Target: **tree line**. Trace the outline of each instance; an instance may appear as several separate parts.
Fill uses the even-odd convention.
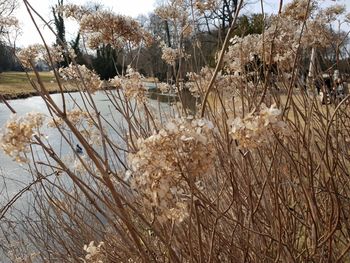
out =
[[[93,70],[105,80],[124,73],[129,64],[147,77],[154,77],[162,81],[168,81],[175,78],[169,71],[169,66],[162,58],[162,45],[171,48],[178,48],[181,41],[180,46],[187,55],[183,60],[179,72],[182,78],[186,78],[186,72],[198,72],[203,66],[214,66],[218,50],[222,47],[223,39],[231,25],[238,4],[238,0],[202,1],[195,1],[198,9],[189,11],[187,21],[177,21],[178,24],[187,23],[193,32],[188,35],[183,34],[179,37],[178,26],[174,22],[162,17],[157,11],[167,1],[157,1],[158,6],[155,11],[147,15],[139,16],[137,20],[144,29],[151,34],[153,40],[152,44],[135,48],[131,45],[122,46],[117,48],[110,45],[101,45],[94,50],[87,49],[84,42],[84,38],[79,31],[71,41],[66,40],[66,19],[58,7],[65,5],[64,0],[57,0],[57,4],[52,7],[52,19],[56,33],[55,46],[67,46],[73,49],[76,55],[76,62]],[[251,34],[261,34],[267,21],[265,14],[243,14],[239,16],[232,37],[237,36],[241,37]],[[324,69],[335,63],[346,72],[349,63],[348,56],[337,57],[336,47],[317,51],[322,59],[319,63]],[[9,46],[2,40],[0,44],[0,71],[22,70],[14,55],[13,48]],[[16,1],[3,1],[10,3],[3,7],[0,1],[0,8],[5,9],[7,15],[11,14],[16,6]],[[85,4],[87,10],[98,10],[107,9],[102,4],[94,3]],[[67,59],[58,66],[66,66],[72,61]],[[193,7],[189,1],[184,1],[184,6]],[[4,34],[0,27],[0,34]],[[249,0],[245,5],[250,5]]]

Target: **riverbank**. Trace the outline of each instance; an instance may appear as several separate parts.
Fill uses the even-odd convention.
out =
[[[29,72],[28,75],[24,72],[4,72],[0,74],[0,94],[7,100],[17,99],[21,99],[39,95],[37,91],[33,87],[28,78],[30,78],[37,84],[36,78],[34,72]],[[50,94],[52,94],[60,92],[57,82],[52,72],[40,72],[40,77]],[[71,85],[64,85],[65,92],[71,92],[79,90]]]
[[[33,87],[28,78],[28,76],[37,84],[36,78],[34,72],[29,72],[28,75],[24,72],[2,72],[0,75],[0,94],[7,100],[22,99],[34,96],[38,96],[39,94]],[[61,92],[58,85],[53,73],[51,72],[40,72],[39,74],[43,83],[50,94],[53,94]],[[145,83],[150,90],[156,90],[156,84],[158,80],[154,78],[145,78]],[[80,90],[77,87],[68,83],[64,83],[64,92],[75,92]],[[109,89],[110,87],[105,86]]]

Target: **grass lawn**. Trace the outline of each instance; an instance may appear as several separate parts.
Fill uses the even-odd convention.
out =
[[[0,74],[0,94],[4,95],[5,98],[9,99],[22,98],[30,96],[37,94],[34,89],[31,85],[25,72],[4,72]],[[40,76],[46,87],[50,92],[55,92],[59,91],[57,83],[52,72],[40,72]],[[32,72],[27,73],[31,79],[36,80],[35,74]]]
[[[0,94],[3,95],[6,99],[10,99],[25,98],[31,96],[37,95],[37,93],[31,85],[25,72],[2,72],[0,75]],[[46,87],[51,93],[59,92],[59,88],[56,80],[52,72],[39,72],[40,76]],[[65,82],[64,88],[68,91],[77,91],[77,88],[73,85],[68,85]],[[143,81],[153,83],[158,82],[157,78],[148,78]],[[28,74],[31,79],[36,80],[34,72],[29,72]]]

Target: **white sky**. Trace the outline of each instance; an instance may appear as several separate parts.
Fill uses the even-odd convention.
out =
[[[111,9],[116,13],[136,17],[140,14],[147,14],[153,11],[155,0],[96,0],[92,1],[84,0],[64,0],[65,4],[69,3],[83,5],[88,2],[95,2],[103,4],[104,7]],[[25,46],[32,44],[41,43],[40,37],[36,30],[24,5],[21,0],[19,0],[20,4],[20,7],[14,15],[19,19],[22,29],[22,34],[16,39],[17,46]],[[40,14],[48,21],[53,18],[51,7],[57,4],[57,0],[29,0],[29,2],[36,11]],[[66,23],[66,37],[68,41],[76,36],[77,27],[75,22],[68,20],[71,22]],[[55,38],[51,32],[37,19],[40,29],[43,33],[46,40],[51,44],[55,41]]]
[[[156,0],[88,0],[65,0],[64,3],[84,4],[87,2],[97,2],[103,4],[106,8],[110,8],[116,13],[127,15],[134,17],[136,17],[141,14],[148,14],[154,10]],[[22,34],[17,39],[17,46],[26,46],[30,44],[41,43],[40,38],[25,8],[23,2],[18,10],[16,11],[15,15],[20,21],[22,28]],[[48,21],[53,18],[51,8],[53,6],[57,3],[57,0],[29,0],[30,4]],[[66,23],[66,37],[68,41],[72,39],[76,36],[77,27],[76,22],[69,20]],[[264,4],[265,12],[269,13],[277,11],[280,0],[264,0]],[[260,0],[249,0],[254,3],[245,7],[245,12],[252,13],[257,13],[261,12],[260,5]],[[40,21],[39,25],[40,29],[43,33],[45,38],[50,45],[56,40],[53,35]],[[334,1],[330,0],[322,0],[326,5],[332,3],[345,4],[347,8],[347,12],[350,12],[350,0],[338,0]],[[284,0],[284,4],[291,1],[292,0]],[[345,29],[349,30],[349,26]]]

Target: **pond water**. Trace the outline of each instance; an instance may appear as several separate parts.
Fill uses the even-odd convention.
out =
[[[28,185],[33,179],[26,170],[27,166],[16,163],[0,149],[0,209],[3,200],[16,194],[19,190]],[[33,112],[41,112],[48,116],[50,115],[44,102],[40,96],[35,96],[24,99],[12,100],[7,101],[14,108],[19,116],[25,115],[26,113]],[[93,97],[94,100],[99,111],[104,117],[110,121],[118,122],[122,118],[117,113],[113,112],[113,108],[105,92],[97,92]],[[169,112],[171,109],[170,103],[175,100],[174,96],[166,96],[156,93],[150,93],[148,103],[150,107],[163,112]],[[69,147],[62,142],[62,139],[59,133],[53,129],[48,130],[44,128],[44,132],[49,138],[50,144],[56,149],[60,148],[60,153],[67,152]],[[72,93],[68,94],[64,94],[68,108],[74,107],[74,104],[83,105],[83,99],[80,93]],[[12,114],[5,104],[0,103],[0,134],[2,128],[10,118]],[[193,111],[195,107],[195,99],[187,92],[183,92],[182,96],[185,100],[186,106],[190,111]],[[62,104],[61,94],[52,94],[51,97],[60,107]]]
[[[22,165],[15,162],[0,149],[0,213],[4,204],[5,204],[22,189],[31,183],[34,179],[31,174],[27,171],[27,165]],[[19,117],[30,112],[39,112],[49,116],[49,113],[45,104],[41,97],[35,96],[24,99],[12,100],[7,101],[16,112]],[[117,123],[122,121],[120,114],[115,111],[105,92],[99,92],[92,96],[100,113],[109,121],[113,121]],[[45,124],[41,132],[47,136],[51,145],[55,150],[59,149],[59,153],[63,156],[72,150],[67,143],[63,143],[61,136],[55,129],[48,129]],[[148,105],[156,110],[160,110],[164,112],[169,112],[171,107],[169,102],[174,101],[174,97],[169,96],[169,98],[155,94],[149,95]],[[30,216],[30,207],[31,199],[30,195],[25,194],[17,200],[14,206],[15,211],[27,211]],[[74,108],[74,104],[83,105],[83,99],[80,93],[64,94],[68,109]],[[2,128],[11,117],[12,113],[3,103],[0,103],[0,134]],[[61,94],[54,94],[50,96],[60,107],[62,104]],[[7,262],[6,258],[2,254],[0,243],[0,262]],[[13,215],[9,213],[5,215],[12,220]],[[0,230],[0,242],[4,240]]]
[[[27,170],[27,164],[22,165],[15,162],[0,149],[0,211],[5,203],[9,200],[21,190],[32,182],[34,178]],[[50,116],[45,103],[41,97],[35,96],[24,99],[12,100],[7,101],[16,112],[19,117],[30,112],[39,112]],[[109,121],[122,122],[122,118],[113,108],[105,92],[98,92],[93,97],[95,103],[100,113]],[[166,96],[156,93],[149,93],[148,98],[148,105],[156,111],[169,112],[173,109],[170,104],[176,100],[175,96]],[[65,143],[63,143],[61,135],[56,130],[47,128],[45,125],[41,132],[47,136],[51,146],[55,149],[59,149],[59,153],[63,155],[73,150]],[[27,211],[30,218],[30,207],[29,205],[32,201],[29,195],[24,195],[18,199],[13,207],[17,211]],[[65,95],[67,106],[68,109],[74,108],[74,104],[83,105],[83,99],[80,93],[70,93]],[[12,114],[5,104],[0,103],[0,134],[3,127],[10,118]],[[186,104],[186,108],[192,113],[195,109],[195,99],[187,92],[183,92],[182,97]],[[52,94],[51,97],[57,105],[62,106],[62,101],[61,94]],[[8,262],[2,253],[1,244],[0,245],[0,262]],[[1,236],[3,232],[0,231],[0,242],[5,239]],[[5,217],[12,218],[9,212]],[[119,138],[112,138],[117,140]]]
[[[30,177],[25,169],[27,165],[21,165],[15,162],[0,150],[0,173],[3,177],[0,181],[0,193],[5,192],[11,196],[16,193],[22,188],[32,181],[32,178]],[[18,117],[30,112],[39,112],[49,116],[47,108],[41,97],[35,96],[26,99],[10,100],[7,102],[16,110]],[[93,97],[99,112],[110,121],[112,119],[111,114],[111,110],[112,106],[104,92],[98,92]],[[62,144],[61,136],[55,130],[51,129],[49,130],[44,128],[44,132],[49,138],[50,144],[55,148],[61,147],[60,151],[61,153],[67,151],[69,146]],[[78,93],[71,93],[69,94],[65,94],[67,104],[67,108],[72,108],[74,103],[79,105],[83,105],[83,101],[81,95]],[[0,103],[0,132],[2,128],[10,118],[12,114],[5,104]],[[159,97],[153,95],[153,99],[149,99],[150,107],[158,108],[160,106],[162,111],[170,111],[169,104],[165,102],[159,102]],[[57,104],[61,106],[61,94],[54,94],[50,96]],[[113,113],[113,121],[121,120],[120,115]],[[3,190],[6,186],[6,191]],[[0,194],[0,201],[2,199]]]

